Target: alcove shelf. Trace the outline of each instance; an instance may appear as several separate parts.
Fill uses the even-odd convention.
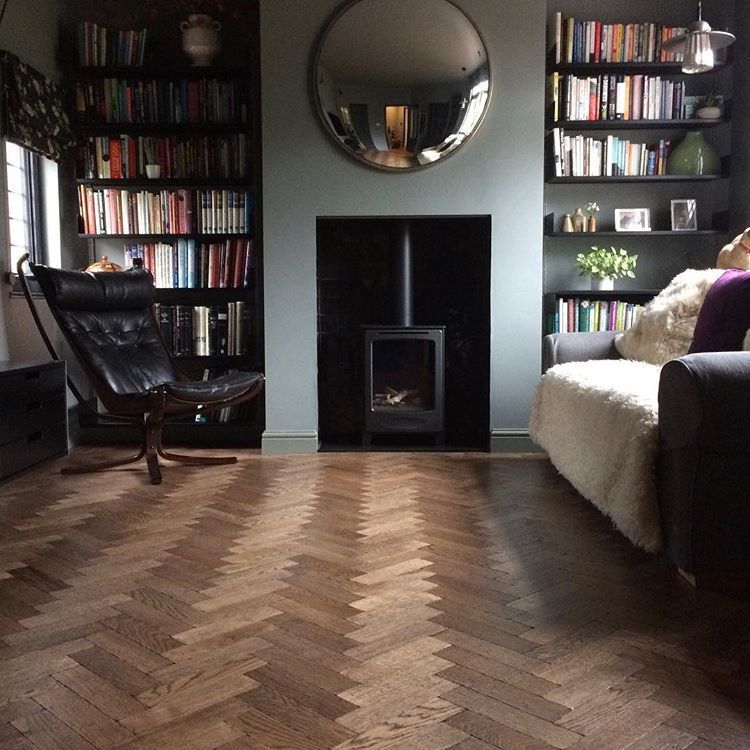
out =
[[[729,175],[723,174],[715,175],[646,175],[624,176],[592,176],[550,177],[547,181],[548,184],[605,183],[655,183],[678,182],[709,182],[726,178]]]
[[[575,240],[603,237],[636,237],[640,238],[657,237],[683,238],[717,236],[725,235],[727,231],[727,216],[725,211],[712,216],[711,226],[693,230],[654,229],[647,231],[617,231],[613,229],[598,229],[593,232],[565,232],[554,230],[560,223],[560,217],[553,213],[547,213],[544,218],[544,236],[550,238],[561,238]]]
[[[186,188],[206,189],[241,188],[252,188],[254,184],[252,180],[244,178],[159,178],[152,179],[145,177],[141,178],[76,178],[76,184],[105,188],[133,188],[141,190],[157,191],[161,189]]]
[[[588,75],[599,73],[614,73],[655,74],[679,76],[684,76],[680,62],[610,62],[588,63],[561,63],[557,64],[553,62],[547,66],[550,72],[567,73],[580,73]],[[724,62],[718,62],[710,72],[717,73],[730,63]]]
[[[553,124],[557,127],[572,131],[595,130],[656,130],[673,129],[678,130],[712,128],[730,121],[726,116],[719,118],[704,119],[700,118],[678,119],[609,119],[587,120],[558,120]]]

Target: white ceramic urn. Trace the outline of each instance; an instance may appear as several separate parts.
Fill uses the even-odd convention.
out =
[[[219,33],[221,29],[221,23],[210,16],[205,14],[190,14],[187,21],[183,21],[180,25],[182,33],[182,49],[190,59],[193,66],[210,66],[213,60],[221,50],[221,41]]]

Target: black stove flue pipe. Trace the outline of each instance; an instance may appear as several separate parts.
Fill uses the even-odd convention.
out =
[[[394,234],[393,245],[393,277],[394,281],[395,319],[394,324],[402,326],[413,326],[413,279],[412,256],[411,223],[409,219],[404,219],[397,223]]]

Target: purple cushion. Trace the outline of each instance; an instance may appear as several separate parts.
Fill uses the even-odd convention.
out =
[[[750,326],[750,272],[730,269],[720,276],[709,289],[699,313],[694,332],[694,336],[688,353],[741,350],[744,338]]]

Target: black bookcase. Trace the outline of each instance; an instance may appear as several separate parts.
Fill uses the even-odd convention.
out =
[[[193,67],[181,64],[182,54],[178,48],[168,55],[176,64],[161,65],[166,45],[180,43],[172,37],[159,38],[161,19],[148,36],[144,67],[70,67],[71,113],[77,136],[76,180],[78,191],[79,237],[87,242],[92,261],[104,255],[127,266],[132,255],[141,256],[157,281],[157,310],[167,344],[173,348],[179,368],[194,379],[233,369],[263,371],[263,334],[259,63],[257,3],[241,3],[245,29],[231,28],[244,39],[239,60],[234,45],[231,66]],[[228,412],[219,412],[204,422],[173,423],[165,428],[165,439],[216,444],[259,446],[264,420],[263,397]],[[170,324],[192,326],[194,308],[207,308],[213,321],[236,315],[235,330],[222,329],[233,340],[231,345],[212,332],[210,350],[193,348],[193,336],[182,331],[179,343],[170,339]],[[123,429],[88,423],[86,428],[105,430],[110,438],[119,439]],[[159,176],[147,175],[145,164],[159,165]]]

